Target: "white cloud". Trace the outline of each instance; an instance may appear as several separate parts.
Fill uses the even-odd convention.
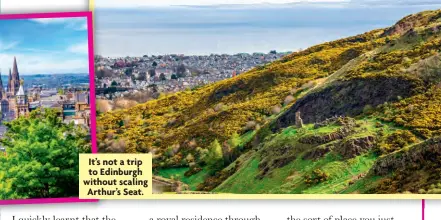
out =
[[[29,19],[31,20],[38,23],[46,25],[55,24],[65,24],[67,28],[70,28],[76,30],[87,30],[87,19],[84,17],[79,17],[75,18],[45,18]]]
[[[441,3],[439,0],[353,0],[350,2],[356,3],[373,6],[372,5],[380,6],[383,5],[440,5]]]
[[[0,53],[0,66],[2,74],[8,74],[9,68],[12,68],[13,60],[14,56],[16,56],[19,70],[20,74],[38,74],[73,73],[88,73],[88,60],[86,56],[84,59],[75,58],[77,59],[60,60],[58,56],[50,56],[52,55],[44,56],[33,55],[19,54],[14,54]]]
[[[40,23],[44,24],[63,23],[69,22],[69,21],[73,19],[71,18],[38,18],[34,19],[30,19],[30,20]]]
[[[13,48],[17,46],[19,43],[18,41],[6,42],[2,42],[4,41],[0,40],[0,51],[8,50]]]
[[[69,47],[68,47],[67,51],[72,53],[83,54],[88,54],[88,42],[82,42],[84,43],[80,43],[72,45]]]
[[[238,5],[277,4],[300,3],[322,3],[331,6],[335,7],[340,4],[363,5],[375,6],[388,5],[439,5],[441,4],[440,0],[147,0],[123,0],[125,1],[117,0],[95,0],[95,6],[99,8],[124,8],[147,7],[155,7],[179,5],[196,6],[221,5]]]
[[[350,2],[350,0],[152,0],[148,1],[142,0],[123,0],[125,1],[117,0],[95,0],[95,6],[104,8],[125,7],[131,7],[154,6],[159,6],[182,5],[187,5],[191,6],[202,5],[229,5],[252,4],[275,4],[298,3],[333,3]]]
[[[44,49],[34,48],[20,48],[21,51],[31,52],[34,53],[34,52],[50,54],[61,54],[64,52],[58,51],[48,50]]]

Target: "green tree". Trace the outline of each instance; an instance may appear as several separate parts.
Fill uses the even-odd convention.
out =
[[[167,79],[164,73],[161,73],[159,77],[161,81],[163,81],[167,80]]]
[[[147,73],[145,72],[140,72],[137,77],[136,80],[143,81],[145,81],[147,78]]]
[[[0,157],[0,199],[15,199],[38,198],[69,197],[78,195],[79,179],[79,163],[78,153],[91,152],[90,139],[87,131],[71,124],[64,124],[57,114],[55,110],[48,109],[40,110],[39,109],[30,113],[29,117],[21,117],[8,123],[5,123],[8,129],[4,137],[0,141],[6,149],[6,155]]]
[[[172,74],[171,77],[171,79],[176,79],[174,80],[178,79],[178,78],[176,74]]]
[[[224,164],[222,147],[221,146],[218,140],[217,139],[213,141],[208,148],[208,153],[204,159],[209,169],[213,172],[215,172],[223,167]]]
[[[111,86],[112,87],[116,87],[118,85],[116,81],[112,81]]]
[[[133,72],[133,68],[131,67],[130,67],[126,69],[125,70],[124,72],[126,76],[132,76]]]
[[[226,164],[230,164],[231,163],[239,157],[243,149],[243,147],[241,144],[242,142],[239,134],[235,132],[234,132],[230,138],[223,146],[223,150],[224,160]]]
[[[177,71],[177,77],[181,78],[184,77],[185,77],[186,72],[186,68],[184,64],[180,64],[179,66],[178,64]]]
[[[235,148],[240,147],[241,143],[241,139],[239,135],[235,132],[236,133],[233,133],[228,143],[232,149],[237,149]]]
[[[156,70],[154,69],[149,69],[148,71],[149,75],[151,78],[155,76],[156,74]]]

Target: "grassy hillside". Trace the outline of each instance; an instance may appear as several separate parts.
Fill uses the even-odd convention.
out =
[[[432,170],[440,170],[440,158],[436,158],[441,132],[441,49],[441,9],[408,16],[389,28],[376,30],[356,36],[322,44],[289,55],[280,60],[232,78],[200,88],[170,95],[127,109],[103,114],[98,117],[98,144],[101,152],[153,152],[155,173],[168,178],[177,178],[186,183],[194,190],[234,193],[402,193],[407,192],[420,193],[437,192],[441,177],[433,178]],[[412,164],[392,168],[397,155]],[[419,177],[426,177],[416,183],[411,184],[412,180]],[[413,157],[425,158],[425,163]],[[418,172],[409,172],[417,167]],[[305,125],[301,126],[299,116]]]

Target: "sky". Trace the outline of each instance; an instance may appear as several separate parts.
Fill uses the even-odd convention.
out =
[[[248,4],[260,4],[265,3],[278,4],[282,4],[296,2],[319,2],[316,0],[256,0],[151,0],[147,1],[143,0],[123,0],[125,1],[117,0],[95,0],[96,6],[101,7],[110,7],[114,8],[119,7],[144,6],[161,6],[184,5],[191,5],[195,6],[200,5],[210,5],[229,4],[233,5]],[[347,1],[349,0],[318,0],[321,2],[338,2]]]
[[[16,57],[20,75],[41,74],[76,73],[88,73],[88,48],[87,19],[82,17],[77,18],[55,18],[33,19],[0,20],[1,33],[0,38],[0,67],[2,75],[7,75],[10,68],[12,68],[14,56]]]
[[[250,3],[245,5],[213,5],[197,6],[196,4],[208,4],[205,0],[185,0],[186,4],[192,4],[192,6],[165,6],[174,3],[184,3],[179,0],[169,1],[165,0],[159,1],[128,0],[120,1],[126,4],[124,8],[116,7],[117,2],[110,0],[95,0],[95,53],[107,57],[114,57],[175,54],[197,55],[266,52],[273,50],[284,52],[304,49],[317,44],[363,33],[375,29],[389,27],[405,16],[422,11],[441,8],[441,0],[396,0],[365,0],[359,1],[329,0],[326,4],[311,0],[294,4],[268,5],[283,0],[266,0],[264,5],[251,3],[264,1],[254,0],[235,0],[236,4],[241,3]],[[217,0],[210,0],[209,4],[222,3]],[[222,0],[223,4],[230,0]]]
[[[179,5],[196,6],[219,5],[231,5],[254,4],[286,4],[291,3],[300,4],[315,3],[338,4],[346,4],[365,5],[372,6],[372,4],[383,5],[419,5],[436,4],[440,4],[440,0],[147,0],[149,1],[143,0],[95,0],[95,4],[97,7],[114,8],[120,8],[124,7],[128,8],[133,7],[157,7]]]

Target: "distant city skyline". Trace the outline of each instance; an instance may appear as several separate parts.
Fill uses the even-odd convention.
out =
[[[359,6],[367,2],[380,2],[374,0],[352,1],[342,7],[337,6],[349,1],[338,1],[338,4],[314,5],[318,1],[312,1],[281,7],[270,7],[255,5],[230,6],[184,7],[160,7],[134,8],[140,1],[132,0],[126,3],[126,8],[105,8],[109,2],[97,0],[95,12],[95,33],[96,45],[95,50],[96,54],[108,57],[115,57],[174,54],[198,55],[267,52],[271,50],[283,51],[295,51],[326,42],[363,33],[375,29],[389,27],[405,16],[422,11],[437,9],[433,1],[428,0],[425,4],[412,0],[393,1],[389,0],[389,6],[375,4],[370,7]]]
[[[12,69],[14,57],[16,57],[18,65],[18,70],[21,75],[48,74],[73,73],[88,73],[88,51],[87,18],[48,18],[40,19],[0,20],[0,24],[2,27],[2,34],[0,37],[0,68],[2,75],[8,75],[10,67]]]

